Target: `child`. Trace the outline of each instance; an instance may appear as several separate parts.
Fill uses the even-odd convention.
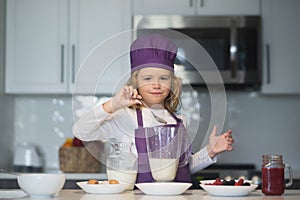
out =
[[[176,127],[185,126],[185,123],[177,116],[174,113],[178,108],[180,104],[181,84],[180,79],[174,75],[174,63],[177,52],[177,46],[167,38],[157,34],[151,34],[139,38],[132,43],[130,51],[131,69],[131,77],[115,96],[100,106],[95,108],[90,112],[80,118],[77,123],[73,126],[73,134],[78,138],[84,141],[105,140],[113,138],[123,142],[132,142],[136,147],[134,152],[138,157],[138,173],[136,183],[154,181],[149,168],[149,161],[144,159],[140,155],[147,152],[145,139],[141,136],[145,135],[144,127],[165,126],[172,126]],[[216,162],[216,155],[222,152],[232,150],[233,139],[230,130],[219,136],[216,135],[217,130],[215,126],[209,138],[208,145],[195,154],[189,154],[188,164],[178,168],[175,181],[184,182],[191,182],[191,178],[190,174],[198,171]],[[155,115],[166,120],[167,124],[165,124],[153,117]]]

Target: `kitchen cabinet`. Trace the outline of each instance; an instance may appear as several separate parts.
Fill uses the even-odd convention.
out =
[[[130,44],[130,36],[125,36],[120,39],[114,39],[113,35],[131,28],[131,17],[130,0],[112,0],[107,2],[96,0],[9,0],[7,4],[6,57],[6,93],[35,93],[39,94],[44,93],[70,93],[74,92],[83,93],[111,93],[115,87],[115,83],[119,81],[120,77],[124,77],[124,73],[129,70],[129,63],[127,63],[125,58],[117,59],[110,66],[104,56],[109,49],[101,50],[104,47],[116,50]],[[91,50],[97,51],[104,54],[91,61],[88,56],[92,54]],[[88,67],[81,64],[89,63]],[[107,38],[112,37],[111,43]],[[107,46],[112,43],[114,46]]]
[[[195,0],[176,0],[178,1],[170,0],[150,0],[152,1],[146,0],[134,0],[133,3],[134,14],[175,14],[190,15],[194,15],[195,13],[195,9],[194,4]]]
[[[68,4],[66,0],[9,0],[7,4],[6,42],[6,83],[5,85],[7,93],[48,92],[56,92],[60,93],[65,92],[67,88],[66,81],[66,67],[67,60],[65,59],[66,53],[67,30]]]
[[[300,15],[299,11],[300,9],[300,1],[296,0],[288,0],[284,1],[278,0],[263,0],[262,3],[263,36],[263,76],[262,93],[267,94],[300,94],[300,80],[299,76],[300,72],[300,65],[299,63],[300,53],[299,49],[300,45],[299,34],[300,36],[300,21],[299,23]]]
[[[193,15],[260,15],[260,0],[250,0],[252,1],[246,0],[180,0],[176,1],[170,0],[154,0],[150,1],[144,0],[134,0],[134,14],[158,14]]]
[[[209,0],[198,0],[197,9],[197,14],[200,15],[260,15],[260,0]]]

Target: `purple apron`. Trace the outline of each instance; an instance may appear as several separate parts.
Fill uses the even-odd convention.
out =
[[[139,109],[136,110],[137,114],[138,127],[135,131],[135,143],[138,154],[138,171],[137,178],[136,182],[139,183],[149,182],[153,182],[155,181],[152,176],[151,172],[150,167],[147,151],[146,139],[145,130],[143,127],[143,124],[142,111]],[[174,180],[176,182],[186,182],[191,183],[191,176],[189,168],[189,164],[188,163],[186,164],[178,167],[176,176]],[[177,127],[177,128],[181,126],[183,127],[182,120],[176,117],[174,113],[170,113],[172,117],[176,120],[177,124],[173,124],[161,125],[164,126]],[[186,152],[188,153],[181,155],[179,161],[180,164],[180,161],[185,160],[185,156],[188,156],[190,152]],[[185,132],[183,133],[188,136],[188,134],[184,128]],[[186,151],[190,151],[190,147],[189,149]]]

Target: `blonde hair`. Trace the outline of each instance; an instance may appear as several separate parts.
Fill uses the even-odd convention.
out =
[[[172,72],[171,73],[171,83],[170,92],[166,99],[164,101],[164,107],[170,112],[175,112],[179,110],[181,106],[181,102],[180,95],[181,97],[182,88],[181,79],[178,77]],[[130,86],[134,87],[133,88],[138,90],[138,88],[137,77],[140,70],[137,70],[132,73],[129,79],[126,83],[125,85]],[[137,108],[141,106],[133,106],[133,108]]]

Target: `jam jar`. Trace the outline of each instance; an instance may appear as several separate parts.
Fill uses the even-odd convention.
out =
[[[286,187],[288,187],[292,185],[292,168],[288,165],[283,164],[282,155],[263,155],[262,164],[262,192],[266,195],[280,195],[284,193],[285,186]],[[285,168],[287,168],[289,172],[289,181],[286,185],[284,178]]]

